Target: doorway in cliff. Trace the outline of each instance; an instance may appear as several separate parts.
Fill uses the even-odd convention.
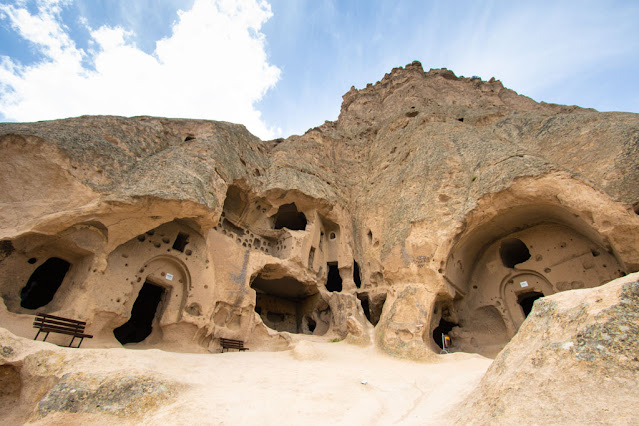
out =
[[[37,309],[51,302],[53,298],[63,281],[71,265],[70,263],[62,259],[55,257],[48,259],[34,271],[21,291],[20,294],[21,301],[20,306],[27,309]]]
[[[326,265],[328,266],[328,273],[326,285],[326,289],[331,292],[342,292],[342,279],[339,271],[337,262],[330,262]]]
[[[443,349],[442,334],[447,335],[454,327],[458,326],[458,324],[448,321],[444,319],[441,319],[437,327],[433,331],[432,337],[434,341],[439,347]]]
[[[293,203],[280,206],[275,216],[274,229],[279,229],[286,228],[292,230],[306,230],[307,220],[303,212],[298,211],[297,206]]]
[[[534,301],[544,296],[544,293],[532,291],[534,292],[529,292],[518,295],[517,302],[521,307],[525,317],[529,315],[533,307]]]
[[[114,330],[114,335],[119,342],[123,345],[129,343],[137,343],[143,341],[151,334],[153,322],[157,312],[158,306],[165,292],[164,287],[156,285],[147,280],[142,287],[132,307],[130,319],[124,324]]]

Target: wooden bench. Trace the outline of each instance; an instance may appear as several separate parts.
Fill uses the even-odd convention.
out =
[[[244,346],[244,342],[239,340],[220,338],[220,343],[222,347],[222,352],[224,352],[225,348],[228,352],[228,349],[238,349],[238,351],[245,351],[250,349],[245,347]]]
[[[84,333],[86,322],[66,318],[42,313],[37,313],[32,327],[39,329],[34,339],[36,340],[41,332],[46,333],[46,334],[43,340],[45,342],[50,332],[61,334],[71,335],[72,337],[68,347],[73,347],[72,344],[76,338],[80,338],[78,345],[74,348],[79,348],[84,338],[91,338],[94,336]]]

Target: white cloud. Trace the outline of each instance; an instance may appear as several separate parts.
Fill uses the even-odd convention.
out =
[[[38,0],[38,13],[31,15],[22,2],[12,6],[0,5],[0,15],[9,20],[20,36],[32,42],[46,59],[34,65],[24,66],[4,56],[0,64],[0,111],[7,119],[26,121],[60,118],[87,114],[144,115],[222,120],[245,124],[250,131],[263,138],[275,137],[278,130],[269,128],[262,120],[254,105],[279,80],[280,70],[269,63],[265,51],[265,40],[260,28],[271,16],[270,6],[261,0],[195,0],[192,10],[179,12],[170,36],[158,41],[152,55],[143,52],[131,41],[133,34],[120,27],[103,27],[90,30],[90,51],[79,49],[71,39],[60,17],[60,4],[65,1]],[[94,69],[85,68],[82,61],[94,64]]]

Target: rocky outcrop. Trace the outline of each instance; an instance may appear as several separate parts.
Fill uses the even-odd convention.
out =
[[[141,369],[122,365],[120,369],[111,369],[103,373],[99,372],[95,363],[89,368],[82,368],[82,360],[75,351],[66,351],[62,349],[51,350],[51,344],[25,341],[0,328],[0,378],[3,390],[0,394],[0,405],[3,409],[3,419],[8,424],[21,424],[28,421],[42,421],[55,423],[57,419],[62,421],[80,417],[86,420],[93,416],[108,415],[130,421],[173,401],[177,393],[186,387],[182,384],[146,373]],[[108,355],[94,353],[92,362],[100,363],[100,358]]]
[[[88,321],[88,331],[96,336],[86,345],[154,347],[192,352],[217,350],[219,337],[243,339],[254,348],[277,350],[289,347],[292,333],[367,341],[369,327],[375,326],[374,341],[387,351],[401,357],[424,358],[437,351],[442,332],[452,336],[453,349],[494,356],[514,336],[536,298],[571,289],[594,287],[639,269],[639,169],[635,160],[639,143],[638,114],[612,113],[536,102],[505,87],[498,81],[459,77],[446,69],[424,72],[418,62],[393,70],[378,82],[345,94],[339,119],[286,139],[262,142],[239,125],[221,122],[140,117],[85,117],[47,122],[0,124],[0,297],[0,320],[15,333],[28,337],[35,309]]]
[[[639,403],[637,398],[639,371],[639,274],[635,273],[595,289],[569,291],[539,300],[517,334],[494,361],[479,385],[460,407],[451,414],[454,423],[473,424],[591,424],[597,423],[616,424],[630,424],[636,422]]]

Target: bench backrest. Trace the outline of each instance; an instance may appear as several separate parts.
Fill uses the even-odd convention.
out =
[[[220,342],[223,347],[239,348],[243,348],[243,341],[231,339],[220,338]]]
[[[35,318],[33,326],[37,328],[45,328],[53,331],[57,330],[71,332],[83,333],[86,325],[86,322],[61,317],[42,313],[38,313]]]

